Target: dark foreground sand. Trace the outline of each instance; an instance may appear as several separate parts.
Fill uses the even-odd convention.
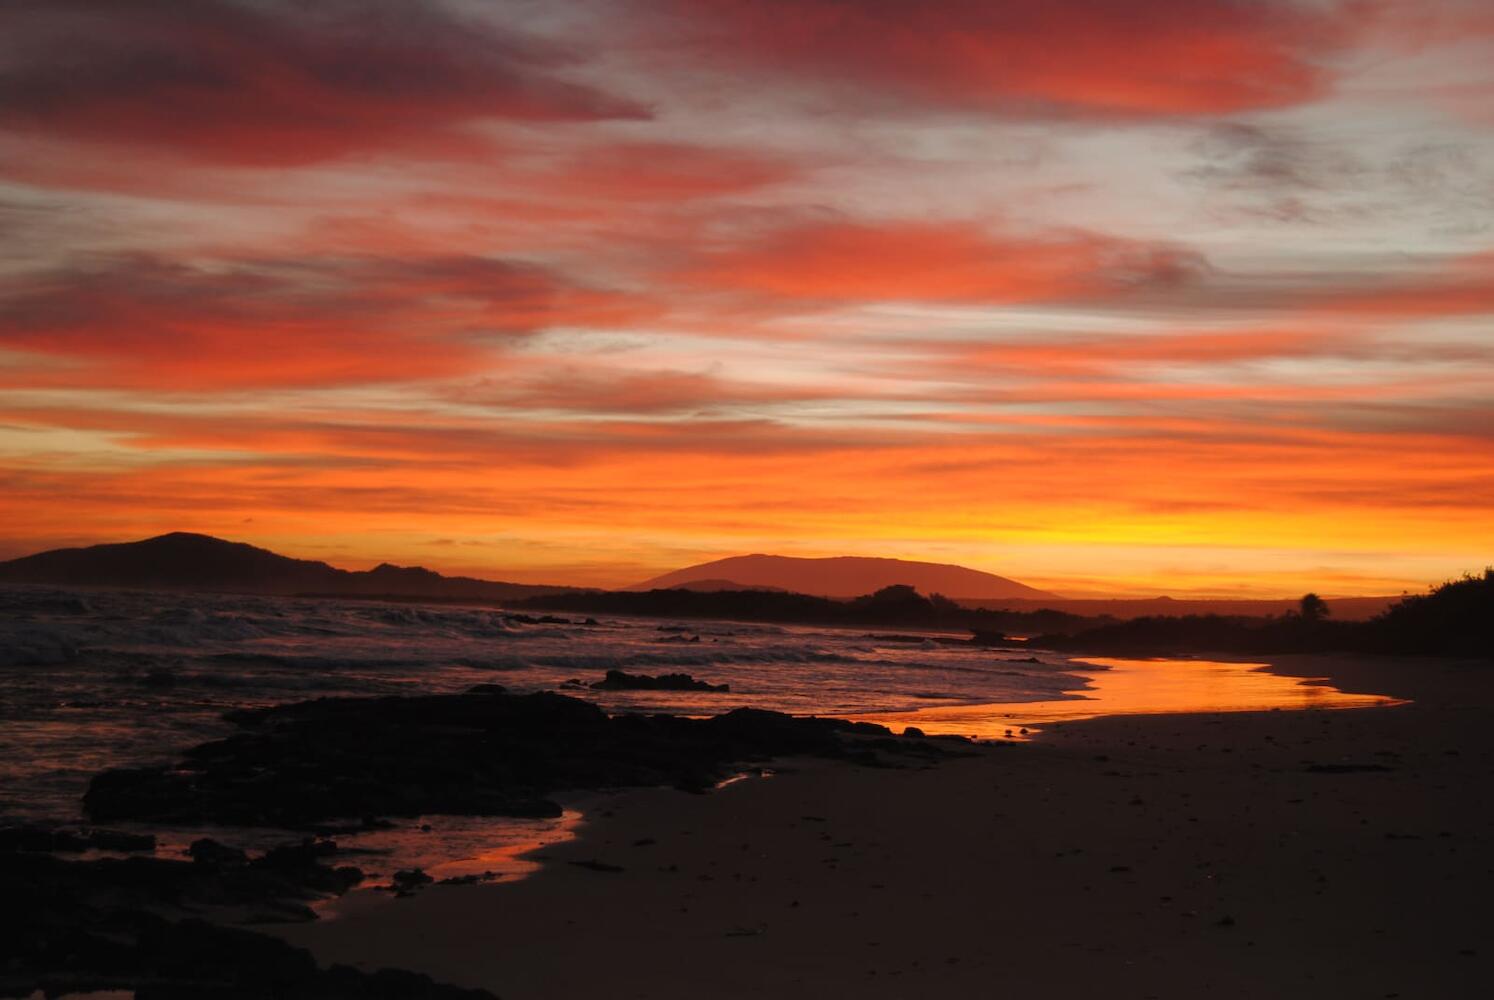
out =
[[[282,933],[327,961],[408,968],[512,998],[914,997],[1295,998],[1480,998],[1494,995],[1494,670],[1487,664],[1303,659],[1283,661],[1281,672],[1330,676],[1345,689],[1417,699],[1413,705],[1363,710],[1122,717],[1064,724],[1031,744],[988,748],[975,757],[920,770],[873,770],[826,762],[789,762],[790,771],[700,796],[657,789],[604,799],[576,841],[548,851],[551,863],[530,879],[507,885],[446,886]],[[598,871],[566,863],[589,859],[623,867],[621,872]]]

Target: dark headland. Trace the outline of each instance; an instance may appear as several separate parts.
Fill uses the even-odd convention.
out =
[[[687,568],[623,590],[517,583],[443,575],[429,569],[382,564],[366,572],[345,570],[320,561],[293,558],[251,545],[190,532],[174,532],[142,540],[45,551],[0,563],[0,582],[414,601],[482,603],[532,609],[855,626],[893,625],[988,634],[1066,635],[1139,617],[1209,616],[1234,620],[1259,619],[1290,614],[1297,600],[1248,601],[1167,599],[1068,600],[999,576],[958,566],[897,559],[854,557],[811,559],[756,555],[730,558]],[[1331,598],[1324,605],[1335,623],[1365,619],[1382,612],[1400,598]]]
[[[313,594],[346,597],[389,597],[502,601],[575,589],[566,587],[530,585],[446,576],[421,567],[402,567],[385,563],[365,572],[340,569],[320,561],[290,558],[256,546],[195,533],[174,532],[138,541],[50,550],[0,563],[0,582],[184,590],[283,595]]]

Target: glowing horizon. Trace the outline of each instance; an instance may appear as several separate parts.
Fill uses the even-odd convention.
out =
[[[966,565],[1068,596],[1268,597],[1413,593],[1494,560],[1494,16],[1481,0],[1014,0],[1003,5],[814,0],[567,0],[555,3],[391,0],[299,6],[277,0],[59,0],[11,5],[0,20],[0,556],[194,530],[356,569],[384,560],[499,580],[617,586],[730,554],[877,555]]]

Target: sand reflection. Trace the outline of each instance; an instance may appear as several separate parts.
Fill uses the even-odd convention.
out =
[[[1403,703],[1387,696],[1344,693],[1326,683],[1326,678],[1299,679],[1270,673],[1266,663],[1215,661],[1192,659],[1137,659],[1090,657],[1072,661],[1072,670],[1087,680],[1085,688],[1075,690],[1079,698],[1020,703],[933,707],[914,712],[874,714],[856,717],[896,728],[912,724],[931,734],[955,733],[985,739],[1023,739],[1035,734],[1043,724],[1115,715],[1208,712],[1359,708]]]

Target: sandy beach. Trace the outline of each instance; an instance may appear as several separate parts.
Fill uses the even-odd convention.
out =
[[[594,802],[576,840],[546,849],[539,873],[508,885],[434,886],[411,898],[348,907],[337,918],[276,931],[326,962],[402,967],[518,1000],[584,997],[918,997],[939,994],[1143,998],[1483,997],[1494,978],[1487,901],[1494,886],[1494,809],[1485,793],[1494,764],[1487,666],[1460,662],[1297,657],[1273,665],[1285,676],[1327,676],[1344,690],[1413,699],[1395,708],[1114,717],[1057,725],[1030,743],[982,748],[971,757],[917,769],[872,769],[825,761],[786,761],[770,779],[741,781],[706,796],[663,790],[629,791]]]

